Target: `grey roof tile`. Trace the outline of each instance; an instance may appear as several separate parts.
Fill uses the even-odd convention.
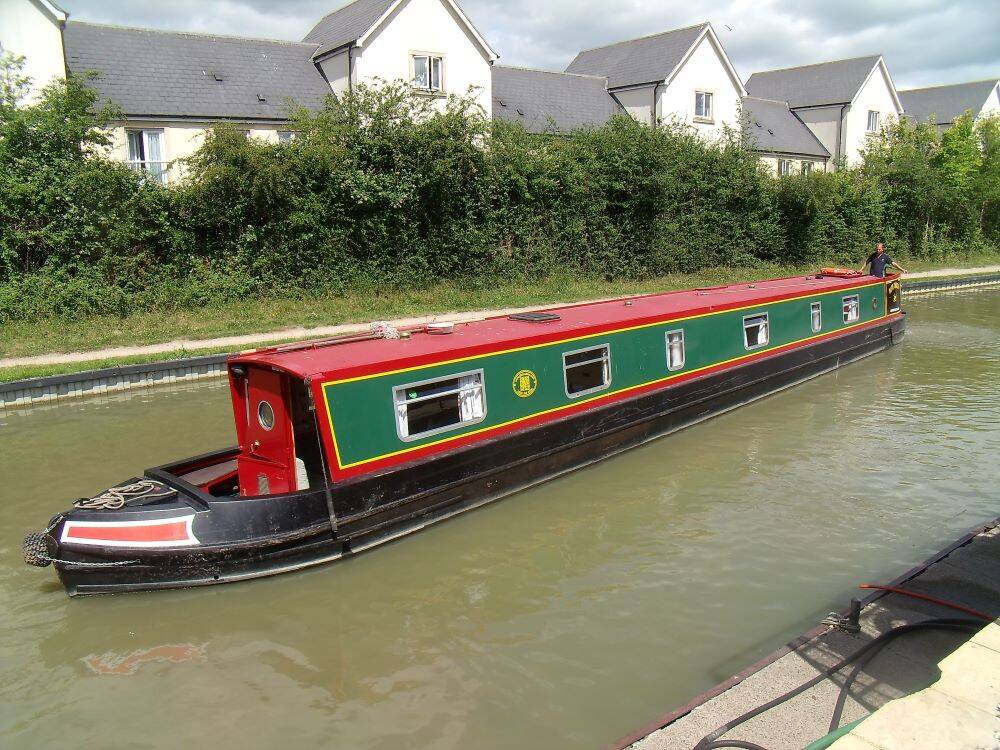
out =
[[[745,84],[750,96],[787,102],[792,107],[850,103],[879,59],[879,55],[868,56],[784,69],[754,73]]]
[[[118,104],[127,116],[154,116],[253,119],[285,119],[288,114],[288,101],[313,109],[322,105],[331,90],[311,60],[317,45],[311,44],[127,28],[69,21],[66,27],[64,39],[68,69],[74,73],[97,71],[102,76],[91,83],[102,100]],[[266,101],[260,102],[257,94],[262,94]],[[217,82],[215,73],[224,79]]]
[[[588,50],[580,52],[567,68],[565,72],[603,76],[607,77],[611,88],[666,80],[709,24],[703,23],[697,25]]]
[[[369,30],[375,23],[392,5],[395,0],[355,0],[323,17],[308,33],[302,41],[317,45],[316,55],[320,56],[345,45],[355,42]]]
[[[899,92],[906,115],[917,121],[925,122],[933,116],[935,124],[948,125],[968,110],[977,115],[991,96],[997,97],[998,78],[989,80],[908,90]]]
[[[751,140],[751,147],[760,152],[786,154],[791,154],[829,158],[829,152],[802,121],[791,111],[785,102],[749,97],[744,97],[742,101],[744,117],[748,135]]]
[[[494,65],[492,71],[493,117],[521,123],[530,132],[548,132],[554,126],[557,132],[567,132],[584,127],[603,125],[620,109],[608,91],[606,78]]]

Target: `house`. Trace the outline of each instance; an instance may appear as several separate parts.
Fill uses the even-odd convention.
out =
[[[766,166],[777,176],[785,176],[796,173],[807,174],[813,171],[827,171],[831,154],[816,136],[789,107],[786,102],[747,96],[742,101],[745,134],[751,148],[755,150]]]
[[[25,74],[33,80],[28,100],[36,100],[40,90],[54,79],[63,77],[65,73],[62,49],[62,32],[68,16],[65,10],[50,0],[4,0],[0,5],[0,52],[6,51],[25,58]]]
[[[567,73],[606,77],[608,92],[625,111],[640,121],[654,126],[667,121],[688,125],[707,138],[715,139],[727,128],[739,130],[741,100],[747,93],[710,23],[702,24],[581,51],[566,69]]]
[[[290,137],[290,104],[317,109],[331,93],[340,94],[362,83],[408,80],[417,94],[442,103],[449,94],[472,95],[487,114],[492,110],[492,64],[498,57],[454,0],[356,0],[321,19],[301,42],[127,28],[67,20],[67,14],[48,0],[4,0],[0,9],[0,45],[30,60],[28,70],[36,84],[67,73],[99,72],[100,76],[92,82],[102,102],[113,102],[124,116],[112,126],[112,154],[166,183],[183,176],[178,161],[195,153],[210,126],[221,121],[231,122],[251,136],[273,141]]]
[[[976,119],[992,116],[1000,116],[1000,80],[990,78],[989,80],[900,91],[899,94],[904,106],[907,117],[920,122],[932,122],[942,131],[947,130],[958,117],[968,112]]]
[[[355,0],[322,18],[304,38],[304,42],[316,45],[312,60],[322,72],[334,93],[340,94],[363,82],[408,80],[420,94],[442,100],[450,94],[464,95],[471,94],[486,114],[491,111],[492,89],[491,66],[499,57],[454,0]]]
[[[311,60],[316,46],[311,44],[126,28],[71,21],[65,27],[66,68],[71,72],[100,71],[100,77],[91,82],[102,102],[110,102],[120,108],[125,118],[111,127],[112,155],[166,183],[183,176],[178,161],[195,153],[209,128],[222,120],[233,123],[249,135],[272,141],[288,136],[288,101],[308,107],[320,107],[330,89]]]
[[[878,133],[887,122],[902,115],[903,107],[883,58],[879,54],[878,55],[755,73],[747,80],[746,89],[752,97],[786,102],[789,108],[812,132],[830,154],[834,162],[852,166],[861,161],[861,153],[870,134]]]

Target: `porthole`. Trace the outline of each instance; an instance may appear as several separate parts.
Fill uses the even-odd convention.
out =
[[[275,416],[272,406],[266,401],[260,401],[258,408],[258,416],[259,422],[262,428],[269,431],[273,429],[275,422]]]

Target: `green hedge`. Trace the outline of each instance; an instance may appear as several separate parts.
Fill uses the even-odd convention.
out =
[[[295,112],[297,137],[289,143],[268,144],[222,125],[209,134],[202,149],[182,166],[188,178],[167,189],[102,156],[108,140],[103,126],[118,114],[109,108],[96,113],[94,95],[82,79],[50,86],[37,104],[22,105],[16,65],[9,58],[0,72],[0,320],[185,308],[265,294],[285,296],[368,286],[423,285],[440,279],[462,279],[479,286],[497,278],[536,278],[560,270],[615,279],[761,262],[857,264],[880,239],[904,257],[940,257],[1000,245],[998,124],[962,122],[942,137],[930,126],[895,125],[873,142],[860,169],[773,179],[736,133],[711,146],[681,127],[650,129],[625,116],[569,136],[533,136],[514,124],[490,120],[469,101],[454,97],[440,113],[399,86],[363,88],[317,112]]]

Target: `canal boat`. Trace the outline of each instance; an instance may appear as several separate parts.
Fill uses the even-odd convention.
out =
[[[378,323],[370,334],[271,347],[230,357],[227,370],[239,446],[154,468],[92,498],[83,498],[24,541],[25,560],[38,566],[52,563],[70,595],[196,586],[271,575],[341,559],[884,350],[899,341],[905,330],[898,277],[876,278],[833,268],[818,274],[564,306],[458,324],[444,322],[402,330]]]

